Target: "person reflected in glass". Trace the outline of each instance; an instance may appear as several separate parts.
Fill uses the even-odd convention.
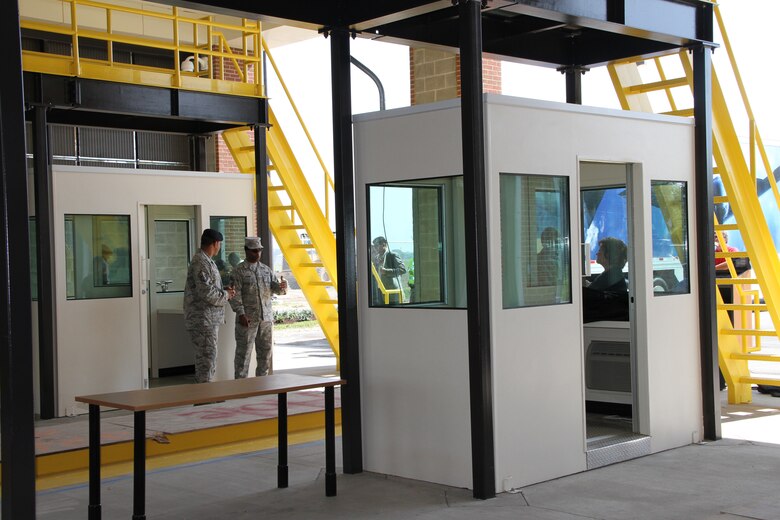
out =
[[[557,284],[558,277],[559,255],[559,234],[557,229],[553,227],[548,227],[543,230],[540,238],[541,242],[542,248],[537,255],[537,284],[540,286],[549,286]]]
[[[102,286],[106,286],[111,283],[110,270],[110,265],[113,255],[113,251],[107,244],[101,244],[101,256],[95,258],[95,270],[97,274],[99,284]]]
[[[388,291],[398,291],[389,295],[389,303],[403,303],[400,277],[407,272],[406,266],[398,254],[389,250],[388,243],[385,237],[381,236],[377,236],[372,242],[372,246],[371,257],[373,265],[385,290]],[[385,304],[384,295],[381,291],[376,291],[380,294],[375,294],[375,304]]]

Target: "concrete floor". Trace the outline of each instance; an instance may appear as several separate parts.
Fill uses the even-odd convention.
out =
[[[365,472],[357,475],[345,475],[338,471],[338,497],[324,496],[324,445],[320,442],[290,447],[290,488],[275,488],[276,452],[271,450],[149,472],[147,483],[147,518],[152,519],[248,519],[263,518],[286,519],[440,519],[513,519],[526,520],[641,519],[687,520],[706,519],[780,519],[780,496],[777,492],[780,446],[735,440],[721,440],[717,442],[693,445],[531,486],[484,501],[473,499],[470,491]],[[80,485],[40,493],[38,499],[38,518],[63,520],[87,518],[87,485]],[[104,481],[102,489],[103,519],[131,518],[132,480],[129,476]]]

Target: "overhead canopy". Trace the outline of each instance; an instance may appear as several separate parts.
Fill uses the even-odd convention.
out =
[[[622,58],[655,54],[712,40],[712,2],[702,0],[487,0],[482,13],[483,50],[487,53],[518,61],[526,61],[549,66],[594,66]],[[259,18],[274,23],[324,30],[334,27],[346,27],[363,36],[416,46],[438,46],[458,49],[458,9],[450,0],[320,0],[313,2],[306,0],[155,0],[164,3],[209,11]]]

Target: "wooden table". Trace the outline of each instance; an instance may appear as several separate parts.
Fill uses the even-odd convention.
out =
[[[145,520],[145,486],[146,438],[145,411],[187,405],[201,404],[264,395],[278,394],[278,446],[279,458],[277,475],[278,487],[283,488],[288,487],[287,444],[287,393],[306,389],[325,388],[326,496],[336,496],[334,387],[346,383],[338,377],[321,377],[290,374],[277,374],[267,376],[199,384],[191,384],[76,397],[75,400],[89,405],[89,497],[88,520],[100,520],[102,513],[100,501],[100,425],[99,418],[100,406],[122,409],[134,412],[134,465],[133,520]]]

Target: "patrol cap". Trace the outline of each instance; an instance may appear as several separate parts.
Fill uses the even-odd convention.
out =
[[[386,245],[387,241],[385,237],[383,236],[377,236],[377,237],[373,239],[372,243],[376,246],[382,245]]]
[[[263,249],[263,246],[259,237],[245,237],[245,249]]]
[[[203,231],[201,238],[201,244],[210,244],[219,241],[221,243],[224,239],[223,235],[219,231],[209,228]]]

